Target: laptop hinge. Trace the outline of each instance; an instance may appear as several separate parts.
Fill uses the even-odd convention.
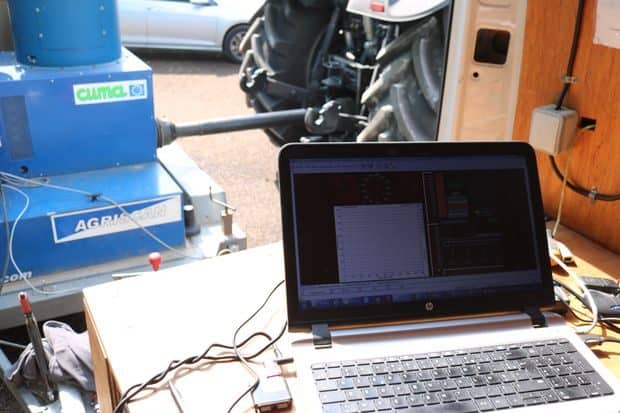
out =
[[[547,327],[547,322],[545,317],[538,307],[526,307],[524,311],[527,315],[528,314],[531,320],[533,326],[537,328],[540,327]]]
[[[331,332],[330,332],[327,324],[313,324],[312,326],[313,344],[316,349],[324,349],[332,347],[332,343]]]

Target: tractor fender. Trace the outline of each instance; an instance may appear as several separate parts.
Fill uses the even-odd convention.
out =
[[[409,0],[349,0],[347,7],[348,12],[365,16],[384,21],[395,22],[404,22],[416,20],[429,16],[440,9],[448,5],[449,0],[417,0],[413,1]]]

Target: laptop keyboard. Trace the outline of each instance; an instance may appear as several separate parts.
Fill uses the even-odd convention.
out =
[[[597,397],[613,394],[613,390],[566,339],[552,340],[467,349],[463,350],[313,364],[311,368],[324,413],[357,413],[378,412],[417,413],[445,413],[483,412]]]

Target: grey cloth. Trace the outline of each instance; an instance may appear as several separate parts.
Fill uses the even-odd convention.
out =
[[[49,368],[49,381],[56,383],[67,383],[76,385],[86,391],[95,391],[92,360],[87,332],[77,333],[67,324],[52,320],[44,323],[43,328],[44,337],[43,345]],[[18,386],[25,382],[35,382],[40,380],[40,376],[31,342],[21,354],[16,363],[12,366],[12,370],[9,375],[9,379]]]

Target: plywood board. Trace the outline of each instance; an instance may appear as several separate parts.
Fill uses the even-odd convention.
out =
[[[564,105],[577,110],[581,117],[597,119],[596,131],[584,133],[577,141],[571,155],[570,176],[573,181],[586,188],[596,187],[600,193],[620,193],[620,124],[620,50],[593,44],[594,34],[596,2],[592,0],[585,0],[583,24],[574,70],[578,82],[571,87]],[[519,96],[513,136],[514,140],[528,140],[531,114],[535,107],[557,101],[562,87],[561,78],[565,72],[570,49],[577,8],[578,0],[529,0],[528,5],[525,40]],[[597,202],[593,204],[588,199],[567,190],[561,222],[615,251],[620,253],[620,203]],[[538,158],[545,210],[549,216],[556,216],[559,199],[561,182],[553,173],[547,156],[539,154]],[[565,165],[566,153],[557,158],[561,169]]]

